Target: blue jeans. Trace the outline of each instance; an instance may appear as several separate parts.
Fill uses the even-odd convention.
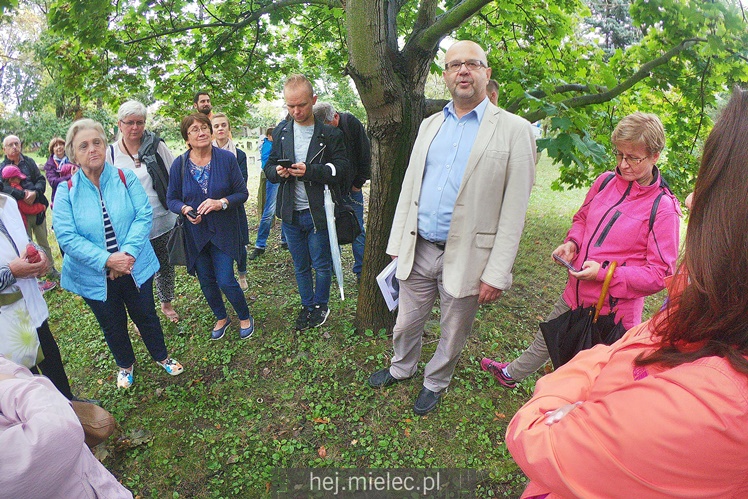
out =
[[[343,199],[343,203],[352,207],[355,213],[361,228],[361,232],[352,244],[352,249],[354,260],[353,272],[358,275],[361,273],[364,254],[365,240],[364,217],[364,200],[363,191],[355,191],[351,190]]]
[[[331,266],[331,256],[328,232],[326,227],[315,230],[310,210],[293,211],[292,223],[283,222],[282,226],[294,264],[297,283],[302,305],[310,309],[316,305],[328,305],[332,277]],[[312,279],[312,266],[315,272],[315,280]]]
[[[213,244],[209,242],[198,255],[195,267],[201,289],[209,305],[217,320],[227,319],[227,313],[221,292],[224,293],[236,312],[239,320],[249,320],[250,314],[245,297],[234,275],[232,258]]]
[[[261,249],[265,249],[273,221],[275,217],[277,195],[279,184],[270,182],[266,180],[266,198],[256,240],[255,247]],[[282,231],[281,240],[285,242],[285,236]]]
[[[121,368],[129,368],[134,364],[135,358],[127,327],[127,315],[129,315],[139,330],[142,339],[152,358],[156,361],[164,361],[168,356],[164,340],[162,327],[156,314],[152,287],[153,277],[144,282],[138,290],[131,275],[125,275],[113,280],[107,279],[107,301],[101,301],[83,298],[92,310],[104,333],[104,337],[117,364]]]

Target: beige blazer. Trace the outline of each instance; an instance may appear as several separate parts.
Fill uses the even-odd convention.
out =
[[[524,224],[526,210],[535,175],[536,146],[531,123],[489,103],[482,119],[476,139],[470,154],[456,200],[443,260],[443,285],[449,294],[457,298],[479,294],[480,281],[502,290],[508,289],[513,281],[511,272]],[[418,204],[427,153],[431,143],[443,123],[444,115],[441,111],[424,120],[420,127],[403,183],[394,218],[387,249],[389,255],[398,256],[397,279],[406,280],[412,271],[417,235]]]

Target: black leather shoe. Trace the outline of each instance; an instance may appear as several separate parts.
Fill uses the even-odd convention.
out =
[[[398,379],[392,376],[390,372],[389,368],[385,368],[372,374],[368,380],[369,386],[373,388],[383,388],[405,380],[411,378]]]
[[[257,259],[260,255],[264,254],[265,250],[266,249],[258,248],[254,248],[253,252],[248,256],[248,260],[253,260]]]
[[[414,411],[416,415],[423,416],[427,414],[436,408],[439,402],[440,398],[442,392],[434,392],[424,387],[423,387],[416,400],[414,406]]]

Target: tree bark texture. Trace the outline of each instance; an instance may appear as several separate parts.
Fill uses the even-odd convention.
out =
[[[391,331],[396,315],[387,309],[376,282],[376,276],[390,261],[386,248],[393,218],[403,179],[415,138],[424,115],[424,89],[429,67],[436,53],[437,44],[430,50],[400,50],[392,42],[398,38],[388,31],[396,28],[396,24],[387,16],[395,9],[389,9],[389,2],[381,0],[350,0],[346,5],[346,21],[348,26],[349,72],[356,85],[368,115],[368,128],[372,145],[372,174],[369,202],[369,214],[377,214],[368,218],[364,261],[359,292],[355,325],[357,330]]]

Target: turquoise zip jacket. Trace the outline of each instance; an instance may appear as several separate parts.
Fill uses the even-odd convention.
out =
[[[59,185],[55,200],[54,225],[57,240],[64,253],[61,283],[62,287],[85,298],[103,301],[107,300],[106,261],[111,255],[106,249],[101,200],[102,198],[114,229],[120,251],[131,255],[136,259],[131,275],[119,278],[133,278],[138,288],[159,269],[159,264],[149,240],[152,223],[152,210],[145,191],[134,173],[129,170],[123,170],[125,182],[121,179],[117,168],[106,162],[100,178],[100,190],[79,170],[70,181]]]

